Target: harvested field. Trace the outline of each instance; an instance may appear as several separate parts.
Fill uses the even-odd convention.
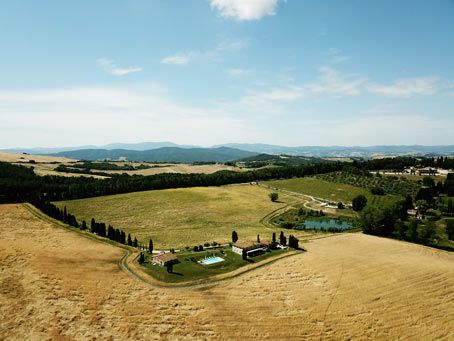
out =
[[[263,338],[274,339],[391,339],[448,340],[454,338],[454,254],[397,241],[358,234],[347,234],[315,240],[307,244],[308,252],[279,261],[208,289],[178,289],[155,288],[139,283],[120,270],[116,263],[123,253],[120,249],[85,238],[78,234],[54,227],[38,219],[20,205],[1,205],[0,210],[0,316],[0,339],[20,340],[29,339],[81,340],[90,339],[229,339]]]
[[[165,164],[165,167],[157,167],[145,169],[130,171],[105,171],[103,172],[114,174],[119,174],[126,173],[130,175],[144,175],[144,176],[157,174],[164,173],[181,173],[185,174],[190,173],[198,173],[209,174],[214,173],[218,171],[224,170],[235,171],[244,171],[249,169],[229,166],[222,164],[195,165],[187,164]],[[142,163],[133,163],[133,165],[139,165]]]
[[[31,160],[38,162],[48,163],[51,162],[60,162],[58,163],[75,161],[68,158],[43,155],[35,155],[18,153],[8,152],[0,152],[0,161],[7,162],[14,162],[12,163],[21,162],[28,162]]]

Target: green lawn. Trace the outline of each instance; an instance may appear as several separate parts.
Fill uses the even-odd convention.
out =
[[[361,194],[365,195],[368,200],[368,204],[379,205],[383,205],[394,202],[400,198],[398,195],[388,195],[382,196],[372,195],[368,189],[341,183],[337,183],[323,180],[313,177],[305,177],[303,178],[269,181],[263,183],[267,185],[276,188],[290,191],[313,196],[319,198],[321,198],[335,202],[341,201],[345,203],[351,202],[354,197]]]
[[[219,249],[197,252],[178,253],[176,254],[180,263],[174,265],[173,269],[173,273],[168,273],[164,267],[157,265],[153,265],[150,261],[149,256],[146,257],[146,261],[142,266],[145,272],[157,279],[164,282],[175,283],[205,279],[212,276],[233,271],[245,265],[259,262],[273,256],[288,252],[288,250],[275,250],[253,258],[247,261],[243,260],[241,256],[233,252],[227,247]],[[224,258],[223,262],[207,265],[203,265],[196,262],[198,260],[215,255]]]
[[[263,217],[296,199],[281,194],[278,204],[271,202],[268,196],[270,191],[261,187],[247,184],[216,187],[200,187],[160,190],[114,195],[60,202],[54,203],[60,207],[67,207],[68,212],[75,214],[80,222],[83,218],[89,223],[92,217],[101,222],[120,228],[138,238],[139,242],[146,243],[152,237],[156,249],[180,248],[212,242],[224,243],[230,241],[232,230],[236,230],[241,239],[255,239],[258,233],[265,239],[270,239],[272,230],[264,227],[260,222]]]

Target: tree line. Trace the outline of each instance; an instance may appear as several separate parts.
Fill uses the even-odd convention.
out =
[[[219,186],[228,184],[249,182],[281,178],[301,177],[311,175],[336,171],[341,169],[342,163],[333,163],[298,166],[279,167],[256,170],[246,172],[220,171],[210,174],[203,174],[195,173],[189,174],[165,173],[147,176],[121,174],[105,179],[86,177],[35,176],[32,168],[0,162],[0,203],[31,201],[37,199],[47,201],[67,200],[140,191],[161,189],[203,186]]]
[[[104,238],[106,238],[121,244],[142,249],[146,249],[144,245],[139,244],[137,238],[132,239],[132,237],[129,233],[127,234],[122,230],[109,225],[106,228],[106,224],[102,222],[96,222],[94,218],[91,219],[89,228],[85,220],[83,220],[80,224],[75,216],[67,212],[66,206],[62,209],[49,202],[35,199],[30,203],[44,213],[54,219],[62,222],[66,224],[84,231],[90,232]],[[153,243],[151,239],[150,240],[148,248],[149,252],[153,252]]]

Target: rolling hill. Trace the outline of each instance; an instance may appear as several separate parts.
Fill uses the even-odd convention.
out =
[[[131,161],[162,162],[178,162],[182,163],[205,162],[226,162],[256,155],[256,153],[227,147],[211,148],[191,148],[169,147],[163,147],[161,148],[142,151],[138,150],[116,149],[109,150],[107,149],[85,149],[70,151],[59,152],[51,155],[56,156],[65,157],[82,160],[93,160],[108,159],[115,160],[123,157]]]

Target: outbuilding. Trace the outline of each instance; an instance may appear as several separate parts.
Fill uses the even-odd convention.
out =
[[[162,253],[157,255],[153,257],[153,262],[162,266],[166,266],[170,264],[173,264],[178,263],[178,260],[174,253],[168,252],[166,253]]]

